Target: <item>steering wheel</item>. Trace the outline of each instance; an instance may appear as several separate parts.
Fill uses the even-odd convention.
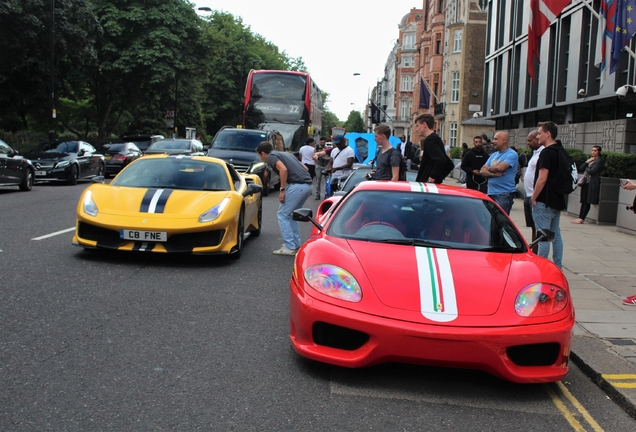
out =
[[[360,228],[363,228],[375,225],[382,225],[387,226],[396,230],[399,231],[395,226],[387,222],[383,221],[373,221],[365,224]]]

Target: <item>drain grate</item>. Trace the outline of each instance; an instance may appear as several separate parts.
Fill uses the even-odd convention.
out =
[[[608,339],[608,341],[612,343],[614,345],[622,346],[631,345],[636,345],[636,341],[635,341],[631,339]]]

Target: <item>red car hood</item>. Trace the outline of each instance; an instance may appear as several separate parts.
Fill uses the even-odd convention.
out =
[[[461,316],[484,316],[493,315],[499,308],[509,275],[512,258],[511,254],[442,249],[375,243],[371,249],[367,242],[349,241],[349,245],[357,257],[377,296],[382,303],[390,308],[420,312],[427,319],[438,322],[447,322],[455,320],[458,316],[458,304]]]

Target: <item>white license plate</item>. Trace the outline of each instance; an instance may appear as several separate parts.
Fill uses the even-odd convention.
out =
[[[35,176],[46,176],[48,172],[44,171],[38,170],[40,171],[35,171]]]
[[[167,242],[167,232],[142,231],[122,229],[120,232],[120,238],[127,240],[136,241],[162,242]]]

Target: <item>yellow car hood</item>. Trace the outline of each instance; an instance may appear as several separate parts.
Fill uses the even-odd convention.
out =
[[[216,191],[182,190],[154,188],[137,188],[103,185],[95,185],[91,188],[93,201],[99,210],[100,215],[118,215],[122,216],[137,215],[141,213],[156,214],[162,214],[173,217],[182,217],[187,218],[196,217],[218,204],[225,198],[236,193],[229,191]]]

